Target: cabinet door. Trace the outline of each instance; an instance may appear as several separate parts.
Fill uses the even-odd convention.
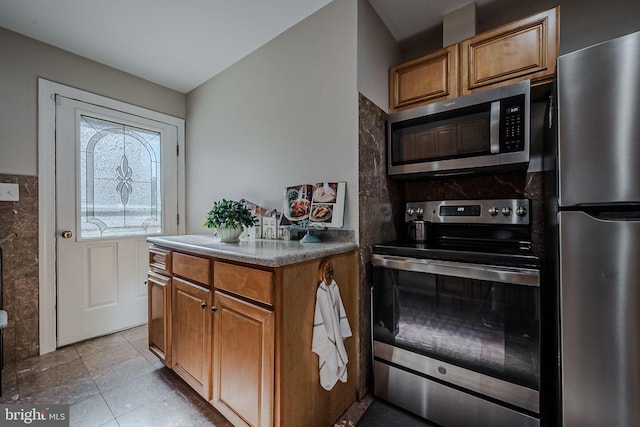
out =
[[[163,275],[149,271],[147,280],[148,292],[148,328],[149,350],[161,359],[167,367],[171,368],[171,295],[170,288],[171,279]]]
[[[458,96],[458,46],[454,45],[411,61],[390,68],[390,92],[389,97],[391,113],[396,111]]]
[[[211,398],[210,376],[211,346],[211,291],[188,281],[173,277],[172,282],[172,356],[173,370],[195,390],[207,399]]]
[[[217,291],[213,300],[215,308],[213,342],[214,353],[213,360],[213,405],[236,426],[246,424],[252,426],[271,426],[273,422],[274,364],[274,316],[273,312]]]
[[[559,40],[558,17],[559,9],[555,8],[480,34],[460,43],[461,79],[461,91],[463,95],[479,90],[498,86],[531,78],[532,85],[550,82],[555,74]]]

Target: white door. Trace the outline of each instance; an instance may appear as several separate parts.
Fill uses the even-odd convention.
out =
[[[175,126],[62,97],[56,96],[56,193],[57,299],[57,345],[60,346],[145,323],[147,319],[147,289],[145,284],[148,261],[147,236],[157,234],[177,234],[178,181],[177,176],[177,130]]]

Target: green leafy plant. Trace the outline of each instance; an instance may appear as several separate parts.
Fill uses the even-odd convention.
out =
[[[204,226],[211,228],[221,228],[219,227],[236,228],[241,226],[250,227],[254,225],[256,218],[246,206],[241,202],[223,199],[223,200],[214,202],[212,209],[208,212]]]

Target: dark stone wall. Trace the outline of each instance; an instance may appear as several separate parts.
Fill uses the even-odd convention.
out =
[[[359,303],[360,333],[359,364],[361,371],[359,390],[359,397],[365,396],[372,384],[370,302],[370,293],[372,272],[371,265],[371,245],[386,241],[395,240],[397,235],[396,218],[402,213],[403,187],[401,183],[388,178],[386,171],[385,125],[387,117],[386,113],[361,94],[359,98],[359,242],[360,260]]]
[[[8,325],[4,331],[4,362],[7,364],[26,359],[39,354],[39,283],[38,208],[38,178],[34,176],[27,176],[0,174],[0,183],[17,183],[19,187],[19,202],[0,201],[0,243],[3,258],[2,262],[3,308],[8,313]]]

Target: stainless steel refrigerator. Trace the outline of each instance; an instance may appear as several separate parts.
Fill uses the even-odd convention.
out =
[[[561,416],[563,425],[571,427],[640,426],[640,32],[638,32],[562,56],[558,60],[558,139],[557,178],[559,250]]]

